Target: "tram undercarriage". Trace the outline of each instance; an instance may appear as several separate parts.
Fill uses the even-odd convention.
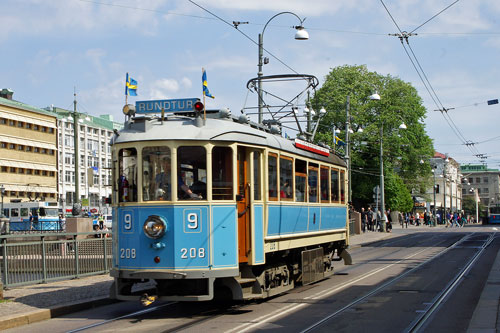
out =
[[[246,300],[255,299],[264,299],[290,290],[299,285],[305,285],[313,283],[332,275],[334,271],[334,261],[344,260],[346,265],[351,265],[351,257],[345,249],[345,245],[336,242],[315,247],[288,250],[267,254],[266,265],[252,266],[241,264],[238,277],[207,277],[189,278],[185,274],[177,272],[158,272],[152,276],[152,272],[138,272],[124,275],[116,271],[112,273],[113,277],[118,277],[112,287],[112,298],[123,300],[138,300],[145,295],[152,295],[153,299],[176,301],[199,301],[217,299]],[[147,279],[140,276],[148,277]]]

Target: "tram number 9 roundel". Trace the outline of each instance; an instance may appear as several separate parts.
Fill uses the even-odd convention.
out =
[[[201,209],[188,209],[184,210],[183,218],[184,230],[184,236],[187,244],[194,244],[192,245],[201,244],[203,236],[202,229],[202,214]],[[204,247],[184,247],[180,249],[180,259],[202,259],[206,257],[206,251]]]

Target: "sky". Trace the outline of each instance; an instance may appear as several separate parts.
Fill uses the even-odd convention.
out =
[[[14,99],[41,108],[53,105],[72,110],[75,90],[79,111],[93,115],[112,114],[117,121],[123,121],[125,73],[138,81],[138,97],[129,97],[129,101],[202,97],[201,69],[206,68],[209,90],[216,98],[205,101],[207,108],[227,107],[236,115],[244,107],[256,107],[257,95],[247,89],[247,82],[257,76],[258,53],[257,40],[267,21],[280,12],[291,12],[305,20],[303,24],[309,35],[309,41],[295,41],[293,26],[299,25],[299,19],[291,14],[281,14],[272,19],[265,29],[263,43],[271,62],[263,67],[264,75],[285,74],[294,72],[311,74],[317,77],[321,85],[331,69],[343,65],[366,65],[369,71],[400,78],[417,88],[427,110],[426,131],[433,140],[436,151],[447,154],[461,164],[486,162],[489,168],[500,169],[499,125],[500,104],[487,105],[486,101],[500,98],[500,70],[498,59],[500,48],[500,2],[496,0],[308,0],[193,0],[0,0],[0,87],[14,90]],[[291,88],[284,83],[276,83],[276,92],[292,95],[301,91],[300,82]],[[389,35],[406,31],[418,34],[409,37],[410,48],[403,48],[398,37]],[[233,21],[246,22],[234,29]],[[449,109],[446,114],[435,110],[443,108]],[[426,88],[421,78],[431,83]],[[340,109],[327,112],[345,112]]]

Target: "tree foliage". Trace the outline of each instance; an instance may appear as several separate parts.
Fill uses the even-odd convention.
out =
[[[380,139],[383,138],[384,174],[393,176],[385,178],[387,208],[410,210],[408,198],[411,192],[422,193],[419,189],[427,187],[430,176],[430,168],[428,163],[420,164],[421,160],[428,161],[434,152],[432,141],[425,132],[424,120],[426,116],[426,110],[415,88],[400,79],[389,75],[385,76],[369,71],[365,65],[353,66],[344,65],[332,69],[326,77],[323,86],[315,92],[311,102],[314,109],[326,108],[327,113],[321,120],[316,139],[332,145],[333,136],[332,132],[334,128],[341,129],[340,139],[345,139],[347,97],[349,96],[350,126],[354,133],[350,134],[352,178],[352,198],[356,206],[365,205],[373,202],[373,187],[379,182],[380,156]],[[367,98],[376,90],[382,99],[377,101]],[[407,130],[400,130],[399,126],[403,123],[407,126]],[[357,131],[363,129],[362,133]]]

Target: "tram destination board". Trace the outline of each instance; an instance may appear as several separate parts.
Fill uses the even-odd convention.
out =
[[[200,100],[197,98],[187,98],[185,99],[174,99],[160,100],[140,101],[136,101],[136,112],[141,114],[156,113],[161,113],[163,108],[165,113],[180,112],[193,112],[195,103]]]

